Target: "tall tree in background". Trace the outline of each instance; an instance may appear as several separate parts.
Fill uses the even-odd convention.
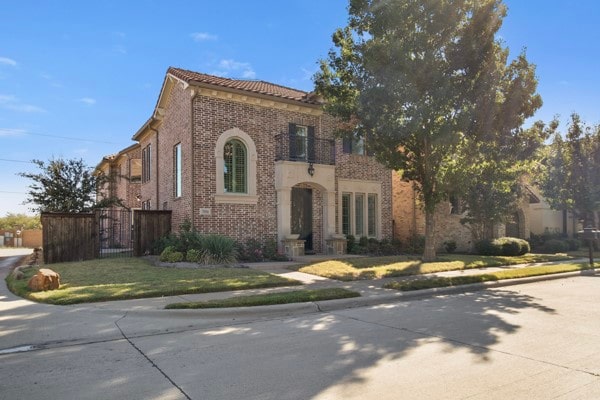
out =
[[[29,187],[27,202],[35,205],[30,209],[35,212],[87,212],[95,208],[107,207],[119,203],[118,199],[104,197],[100,202],[96,201],[97,194],[110,179],[103,175],[94,175],[93,168],[86,166],[82,159],[76,159],[66,160],[59,158],[45,162],[38,160],[31,161],[40,169],[39,173],[20,173],[19,175],[34,181]]]
[[[542,172],[539,177],[539,181],[542,192],[547,199],[552,208],[559,210],[564,209],[571,211],[577,219],[582,219],[585,226],[598,227],[597,212],[600,208],[600,126],[591,127],[582,122],[578,114],[573,113],[565,137],[556,131],[552,144],[548,146],[547,156],[544,161]]]
[[[328,59],[321,61],[321,70],[315,76],[316,89],[326,100],[326,110],[341,119],[340,135],[357,135],[366,138],[368,146],[380,162],[402,173],[404,178],[416,181],[425,214],[425,251],[422,259],[429,261],[435,259],[434,214],[436,205],[447,196],[452,177],[468,158],[460,155],[460,150],[476,148],[476,144],[485,141],[503,141],[502,135],[513,133],[542,103],[536,92],[534,70],[523,53],[511,65],[506,64],[508,53],[495,38],[507,10],[500,0],[446,0],[432,1],[410,0],[350,0],[348,27],[335,31],[333,38],[335,48],[330,51]]]

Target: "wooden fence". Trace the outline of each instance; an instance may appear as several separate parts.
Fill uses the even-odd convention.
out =
[[[62,262],[86,260],[98,258],[100,254],[100,233],[101,227],[99,222],[101,214],[101,210],[91,213],[41,213],[41,219],[43,230],[43,244],[44,262],[48,264]],[[170,232],[171,228],[171,211],[135,210],[132,229],[133,233],[133,256],[141,256],[152,250],[152,245],[156,240]]]
[[[154,242],[171,231],[171,211],[136,210],[134,214],[134,226],[133,230],[134,234],[134,256],[138,257],[150,253]]]
[[[43,245],[44,263],[48,264],[60,262],[87,260],[97,258],[99,249],[98,230],[98,225],[96,213],[42,213],[41,218],[43,237]]]

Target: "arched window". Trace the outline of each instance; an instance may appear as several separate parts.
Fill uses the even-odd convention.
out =
[[[223,155],[224,165],[224,193],[247,193],[247,153],[245,145],[240,140],[232,139],[225,143]]]

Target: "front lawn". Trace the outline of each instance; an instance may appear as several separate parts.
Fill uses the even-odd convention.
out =
[[[44,292],[31,292],[27,287],[28,279],[38,271],[34,268],[24,269],[25,279],[15,281],[11,275],[7,279],[7,284],[10,290],[22,297],[39,302],[63,305],[90,302],[168,296],[183,294],[214,292],[296,285],[301,283],[267,273],[246,268],[200,268],[196,269],[157,267],[140,258],[113,258],[80,262],[60,263],[43,266],[58,272],[61,277],[61,289]]]
[[[418,257],[397,256],[353,258],[338,260],[330,260],[311,264],[299,267],[298,271],[343,281],[347,281],[416,275],[445,271],[519,264],[566,260],[571,258],[565,255],[529,254],[514,257],[465,255],[452,254],[440,256],[436,262],[423,263]]]
[[[502,280],[513,279],[577,271],[588,269],[589,265],[585,263],[565,263],[559,264],[529,267],[493,272],[484,274],[460,276],[448,277],[436,277],[386,283],[383,287],[403,291],[410,291],[441,287],[445,287]]]

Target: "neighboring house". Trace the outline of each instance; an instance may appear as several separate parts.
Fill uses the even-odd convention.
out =
[[[225,235],[241,241],[251,238],[263,241],[276,239],[282,250],[293,255],[301,244],[307,252],[338,253],[345,251],[342,233],[383,239],[392,237],[392,173],[367,154],[362,140],[344,141],[334,138],[335,120],[323,111],[321,101],[314,94],[261,81],[223,78],[169,67],[153,114],[133,137],[141,150],[141,208],[172,210],[172,226],[174,231],[188,219],[199,232]]]
[[[526,195],[507,224],[498,224],[494,230],[494,237],[508,236],[529,239],[531,234],[558,233],[572,236],[577,230],[575,222],[571,215],[561,211],[552,210],[539,191],[534,186],[526,185]],[[420,206],[418,196],[413,183],[402,180],[398,173],[393,173],[393,202],[394,236],[402,242],[406,243],[416,236],[425,235],[425,216]],[[468,226],[460,223],[464,211],[461,207],[460,202],[454,200],[440,203],[436,206],[435,223],[435,235],[436,249],[444,250],[444,241],[456,241],[458,251],[470,251],[474,243],[472,234]]]
[[[96,173],[101,173],[110,178],[98,194],[100,200],[105,197],[112,198],[118,198],[124,207],[130,209],[141,208],[141,152],[140,145],[136,143],[115,154],[104,157],[95,169]]]

